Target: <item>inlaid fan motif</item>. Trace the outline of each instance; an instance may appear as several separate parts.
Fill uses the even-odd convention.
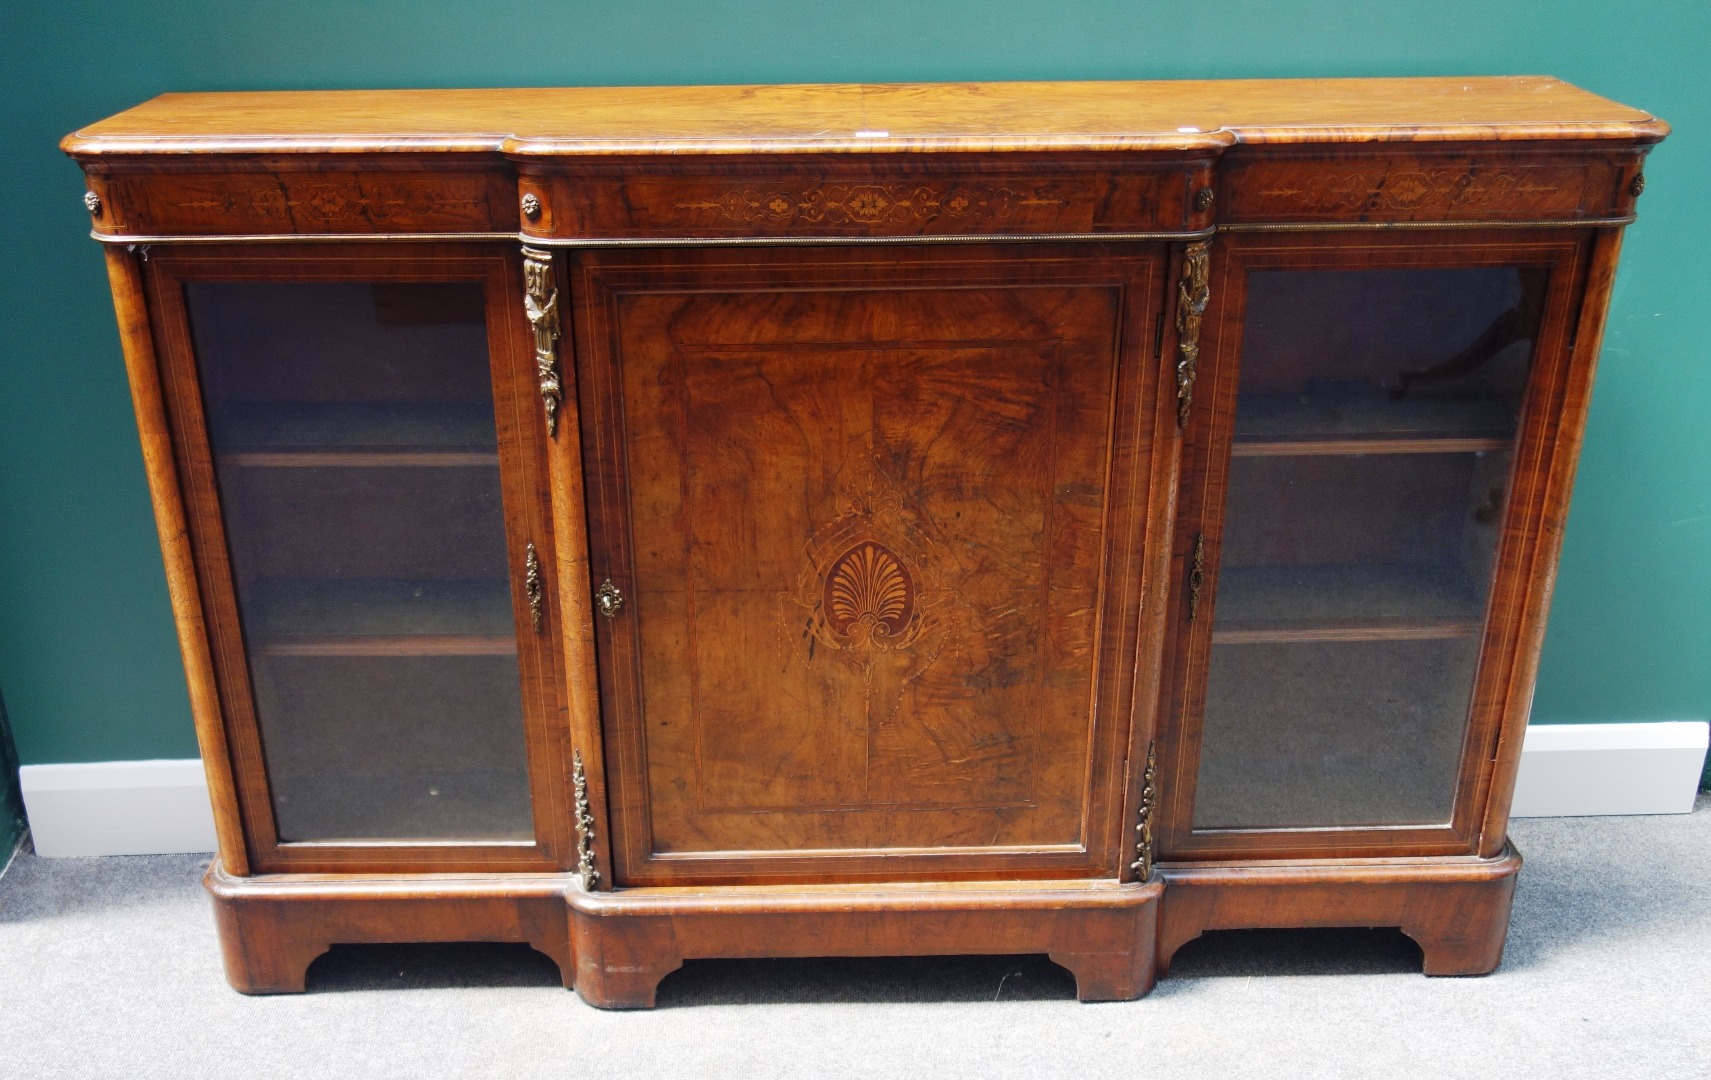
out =
[[[895,554],[878,542],[864,541],[851,548],[834,562],[827,577],[822,610],[834,632],[871,640],[894,638],[907,627],[914,605],[914,585]]]
[[[967,621],[952,591],[939,587],[946,559],[923,518],[909,509],[896,485],[882,472],[870,449],[847,465],[839,484],[838,516],[815,533],[808,546],[808,560],[796,593],[785,597],[785,626],[801,628],[804,610],[810,649],[827,646],[867,669],[878,653],[918,652],[917,665],[927,665],[943,644],[946,629],[961,629]]]

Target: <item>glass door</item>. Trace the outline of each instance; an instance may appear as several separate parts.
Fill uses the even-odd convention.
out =
[[[186,494],[200,526],[196,540],[219,673],[251,840],[263,869],[336,862],[342,850],[398,847],[398,861],[415,865],[549,865],[563,838],[546,794],[559,786],[548,716],[556,712],[541,579],[550,541],[540,486],[539,402],[530,396],[514,254],[458,257],[422,252],[414,256],[349,254],[257,261],[232,253],[173,255],[154,269],[185,474],[204,483]]]
[[[1466,849],[1480,761],[1502,717],[1502,681],[1517,652],[1518,597],[1494,592],[1500,563],[1514,573],[1524,538],[1517,535],[1517,498],[1534,498],[1540,434],[1526,427],[1533,401],[1559,380],[1576,243],[1487,245],[1362,238],[1237,239],[1226,244],[1221,325],[1214,332],[1214,409],[1197,420],[1181,544],[1191,562],[1182,640],[1187,679],[1178,702],[1178,765],[1170,844],[1178,851],[1308,851],[1366,846]]]

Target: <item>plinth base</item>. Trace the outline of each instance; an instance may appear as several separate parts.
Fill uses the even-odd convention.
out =
[[[230,983],[244,993],[301,992],[308,966],[332,944],[473,941],[521,942],[551,957],[584,1000],[603,1008],[651,1008],[659,981],[689,958],[1043,954],[1073,973],[1081,1001],[1136,999],[1147,992],[1181,946],[1206,930],[1269,927],[1397,926],[1421,946],[1428,975],[1470,975],[1491,972],[1501,960],[1520,855],[1508,846],[1500,856],[1285,865],[1164,865],[1151,882],[1055,881],[647,888],[585,893],[570,874],[391,876],[278,875],[234,879],[215,864],[207,874]]]

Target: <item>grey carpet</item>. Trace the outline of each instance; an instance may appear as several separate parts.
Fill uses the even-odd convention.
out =
[[[0,881],[0,1077],[281,1077],[544,1077],[597,1080],[637,1077],[1090,1077],[1379,1077],[1682,1078],[1711,1076],[1711,800],[1703,796],[1693,816],[1516,821],[1512,833],[1526,857],[1504,966],[1486,979],[1424,979],[1412,944],[1392,931],[1245,932],[1210,936],[1183,949],[1170,976],[1138,1003],[1077,1005],[1069,976],[1039,957],[697,962],[668,978],[654,1013],[600,1013],[560,988],[551,964],[525,948],[471,945],[336,949],[312,968],[308,995],[246,999],[225,987],[200,878],[204,856],[45,860],[23,854]]]

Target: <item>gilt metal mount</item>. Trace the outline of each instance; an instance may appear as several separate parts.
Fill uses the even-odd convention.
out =
[[[1147,756],[1137,814],[1137,827],[1136,860],[1130,865],[1135,875],[1135,881],[1145,883],[1152,875],[1154,855],[1153,821],[1157,806],[1156,767],[1156,743],[1149,741]]]
[[[526,546],[525,579],[525,592],[530,610],[533,630],[538,633],[542,630],[544,619],[544,592],[538,556],[535,545],[531,542]]]
[[[1197,615],[1205,579],[1205,557],[1204,534],[1197,534],[1191,560],[1188,578],[1188,606],[1189,620],[1193,621]]]
[[[596,868],[593,846],[594,838],[594,821],[588,794],[586,773],[579,751],[573,751],[573,782],[575,810],[575,821],[578,837],[578,851],[576,872],[585,891],[592,891],[601,876]]]
[[[549,439],[555,435],[558,412],[563,400],[563,391],[556,363],[556,345],[561,333],[558,312],[558,295],[555,284],[552,252],[524,247],[523,251],[525,283],[525,308],[534,336],[539,389],[543,402]]]
[[[1199,339],[1202,320],[1209,301],[1209,256],[1210,240],[1202,240],[1186,245],[1180,280],[1176,321],[1179,356],[1176,372],[1179,428],[1185,428],[1190,415],[1199,353]]]

